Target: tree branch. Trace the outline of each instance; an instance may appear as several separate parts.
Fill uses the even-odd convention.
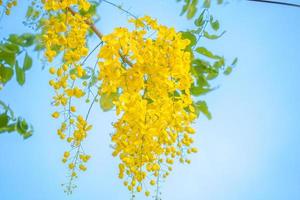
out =
[[[96,27],[92,22],[88,20],[84,20],[85,23],[90,26],[90,27],[93,31],[98,37],[102,42],[103,35]],[[119,52],[121,58],[123,62],[129,64],[127,65],[132,66],[133,64],[130,60],[126,59],[128,58],[126,57]],[[76,15],[78,13],[76,12],[71,8],[69,7],[66,9],[72,13],[72,15]]]
[[[273,4],[282,5],[296,7],[300,8],[300,5],[298,4],[289,3],[276,1],[264,0],[246,0],[249,1],[254,1],[252,2],[266,3]]]

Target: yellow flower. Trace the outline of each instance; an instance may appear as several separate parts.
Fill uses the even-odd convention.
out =
[[[85,169],[87,169],[84,165],[80,164],[79,167],[80,170],[85,171],[87,170]]]
[[[64,154],[64,157],[67,158],[70,156],[70,152],[68,151],[67,150]]]
[[[141,192],[142,190],[142,188],[140,184],[138,187],[137,185],[137,192]]]
[[[71,106],[70,108],[71,112],[76,112],[76,107],[75,106]]]
[[[59,118],[60,114],[58,112],[54,112],[53,114],[52,112],[52,117],[55,118]]]
[[[55,74],[56,73],[56,69],[53,67],[52,66],[49,70],[50,74]]]
[[[191,124],[195,118],[195,109],[191,109],[193,101],[189,92],[193,79],[190,73],[191,59],[190,53],[185,51],[186,47],[190,42],[182,38],[182,34],[177,32],[174,28],[170,28],[158,24],[156,20],[148,16],[142,18],[129,20],[136,25],[136,30],[131,31],[125,28],[117,28],[110,34],[103,37],[104,45],[101,49],[98,56],[100,58],[99,67],[100,74],[98,78],[101,82],[101,86],[99,92],[100,95],[115,93],[121,91],[119,97],[112,102],[116,107],[116,114],[120,116],[117,122],[114,123],[115,132],[111,138],[115,148],[113,152],[113,156],[119,156],[122,165],[119,168],[119,178],[125,177],[131,179],[131,186],[127,189],[132,190],[137,181],[142,184],[147,176],[149,178],[158,176],[167,177],[166,174],[160,175],[161,171],[172,170],[171,166],[176,158],[179,159],[184,155],[191,151],[188,147],[193,143],[193,139],[189,136],[196,131],[191,128]],[[152,32],[156,32],[155,36],[145,39]],[[155,180],[151,180],[149,185],[156,185]],[[137,191],[142,189],[138,185]],[[124,64],[125,56],[127,60]]]

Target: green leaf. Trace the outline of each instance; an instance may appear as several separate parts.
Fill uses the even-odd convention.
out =
[[[23,134],[23,139],[27,139],[32,136],[33,132],[34,131],[27,131],[27,132]]]
[[[18,53],[20,50],[18,45],[13,43],[5,43],[0,45],[0,49],[8,53]]]
[[[7,126],[9,119],[9,115],[8,117],[7,113],[4,113],[0,114],[0,128]]]
[[[0,133],[3,133],[8,132],[8,133],[12,132],[16,130],[16,124],[14,123],[12,124],[7,125],[9,126],[5,126],[1,128],[0,129]]]
[[[15,67],[16,75],[16,79],[19,84],[20,85],[22,86],[25,82],[25,73],[23,69],[19,67],[18,63],[17,61]]]
[[[0,61],[4,61],[5,62],[12,67],[13,67],[16,61],[16,54],[14,53],[10,53],[6,51],[0,51]]]
[[[209,8],[211,4],[211,0],[204,0],[203,5],[203,7],[208,8]]]
[[[225,69],[224,74],[227,75],[231,74],[232,70],[232,67],[229,66]]]
[[[117,100],[119,95],[116,93],[113,93],[109,94],[105,94],[101,95],[100,101],[100,105],[103,110],[103,111],[107,111],[111,110],[114,106],[113,101]]]
[[[212,52],[208,50],[204,47],[199,47],[196,49],[196,53],[197,52],[200,54],[212,59],[219,59],[222,57],[213,54]]]
[[[27,130],[28,130],[28,126],[27,122],[23,119],[22,118],[18,118],[17,123],[17,131],[21,134],[26,134]]]
[[[210,24],[213,30],[218,31],[220,26],[219,21],[217,20],[214,21],[213,16],[210,16]]]
[[[186,3],[183,7],[180,15],[182,15],[187,12],[188,9],[190,5],[190,0],[185,0]]]
[[[224,57],[220,57],[220,59],[213,64],[213,67],[217,69],[218,69],[225,65],[225,61]]]
[[[237,64],[238,60],[237,56],[233,61],[231,65],[234,66]]]
[[[196,44],[197,40],[196,36],[192,33],[189,31],[184,31],[186,32],[181,32],[182,36],[183,39],[187,39],[190,40],[190,43],[187,47],[187,49],[189,49]]]
[[[32,59],[26,52],[24,59],[23,65],[23,69],[24,71],[29,70],[32,66]]]
[[[205,22],[204,17],[205,9],[204,9],[199,16],[194,22],[195,25],[199,27],[202,27],[203,26]]]
[[[13,69],[12,69],[9,67],[5,67],[4,65],[0,64],[0,82],[4,84],[6,83],[12,78],[13,74]]]
[[[204,95],[214,90],[214,88],[203,88],[202,86],[198,86],[192,85],[190,90],[192,95],[195,96],[199,96]]]
[[[198,0],[193,0],[189,7],[187,13],[188,11],[187,16],[187,18],[190,19],[194,17],[197,11],[197,8]]]
[[[11,108],[2,101],[0,99],[0,104],[5,111],[6,112],[7,112],[11,115],[9,116],[13,121],[14,119],[14,114]]]
[[[223,36],[226,32],[227,31],[223,31],[220,35],[210,34],[206,31],[205,30],[203,36],[208,39],[213,40],[217,39]]]
[[[205,101],[199,101],[193,104],[195,108],[197,116],[201,115],[199,114],[202,113],[210,120],[212,117],[212,116]]]
[[[209,80],[212,80],[216,78],[219,74],[220,73],[216,70],[211,70],[206,77],[208,81]]]
[[[30,16],[32,15],[34,10],[32,6],[29,6],[26,13],[26,18],[32,17]]]
[[[32,34],[28,33],[25,33],[20,36],[20,37],[23,41],[22,44],[19,44],[24,47],[28,47],[34,44],[34,40],[36,36]]]
[[[19,45],[21,45],[23,41],[22,37],[21,39],[17,34],[10,34],[8,40],[9,41],[12,43]]]

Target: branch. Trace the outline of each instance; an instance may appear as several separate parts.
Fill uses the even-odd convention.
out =
[[[103,35],[96,27],[92,22],[88,20],[84,20],[85,23],[90,26],[90,27],[93,31],[98,37],[102,42]],[[130,60],[126,59],[128,58],[126,57],[119,52],[122,60],[123,62],[129,64],[127,65],[132,66],[133,64]],[[76,12],[71,8],[69,7],[66,9],[72,13],[72,15],[76,15],[78,13]]]
[[[300,5],[298,4],[289,3],[276,1],[264,0],[248,0],[246,1],[251,1],[255,2],[264,3],[274,4],[287,6],[296,7],[300,8]]]
[[[116,4],[106,0],[102,0],[102,2],[104,2],[113,6],[126,13],[132,17],[136,19],[137,19],[139,18],[127,10],[123,9],[121,6],[119,6]]]
[[[103,36],[103,35],[95,26],[95,25],[88,20],[84,20],[85,23],[88,24],[93,31],[98,37],[101,41]],[[72,13],[72,15],[76,15],[77,13],[71,8],[69,7],[66,9]]]

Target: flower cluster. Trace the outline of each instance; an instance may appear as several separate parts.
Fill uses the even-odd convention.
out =
[[[88,10],[90,7],[90,3],[86,0],[44,0],[44,9],[47,10],[51,10],[58,11],[63,10],[69,8],[69,7],[75,5],[79,7],[77,8],[84,10]]]
[[[65,52],[63,56],[65,63],[75,63],[79,61],[82,56],[86,56],[88,52],[86,45],[86,37],[89,26],[85,23],[86,17],[79,14],[73,14],[68,11],[65,13],[57,13],[57,15],[52,15],[49,19],[45,21],[44,26],[45,33],[43,36],[44,43],[46,48],[45,55],[50,62],[51,62],[56,55],[61,51]]]
[[[6,2],[5,9],[5,13],[6,15],[10,15],[12,7],[16,6],[17,4],[17,0],[9,0]],[[3,0],[0,0],[0,6],[4,5],[3,4]]]
[[[87,17],[71,11],[73,7],[77,10],[81,9],[85,11],[89,9],[89,5],[88,1],[82,0],[49,0],[44,2],[44,8],[49,12],[49,18],[43,24],[43,39],[45,46],[45,55],[50,63],[61,51],[64,64],[58,67],[50,67],[49,72],[55,77],[48,82],[52,86],[55,92],[53,99],[53,104],[57,109],[52,115],[53,118],[63,118],[61,126],[56,132],[62,140],[66,140],[71,145],[71,151],[66,151],[63,155],[62,162],[67,164],[70,171],[70,184],[66,185],[66,192],[71,192],[74,187],[71,182],[77,175],[77,171],[87,171],[86,162],[90,159],[89,155],[85,154],[81,146],[82,142],[86,137],[92,126],[87,123],[87,118],[77,113],[77,109],[74,105],[74,101],[81,99],[86,95],[87,83],[83,79],[88,73],[79,61],[88,54],[86,39],[89,26],[86,22]]]
[[[137,192],[144,190],[147,197],[151,194],[147,187],[158,184],[160,177],[166,178],[172,170],[172,165],[177,158],[182,162],[191,162],[185,156],[190,153],[197,152],[196,148],[192,147],[193,140],[191,136],[196,131],[190,126],[196,117],[190,92],[190,86],[194,82],[190,72],[191,54],[185,50],[190,42],[174,29],[159,24],[150,17],[146,16],[138,19],[130,20],[135,25],[135,29],[131,31],[126,28],[117,28],[110,34],[103,37],[104,45],[99,52],[99,79],[102,83],[99,93],[103,95],[119,94],[118,98],[113,102],[116,107],[116,112],[119,117],[118,121],[114,123],[115,133],[111,136],[114,148],[113,156],[118,156],[120,160],[119,169],[119,178],[124,179],[124,184],[130,191]]]

